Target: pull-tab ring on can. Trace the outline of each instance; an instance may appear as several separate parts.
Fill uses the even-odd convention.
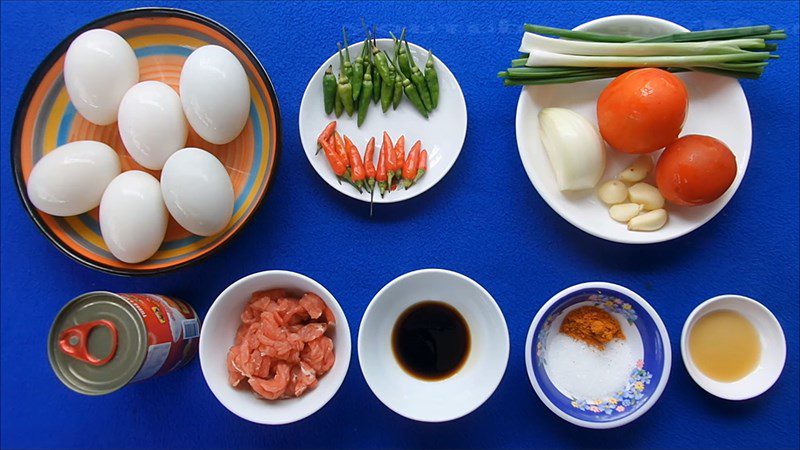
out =
[[[109,362],[114,356],[116,352],[118,340],[118,335],[117,330],[114,324],[108,320],[102,319],[77,325],[67,329],[62,332],[59,337],[59,347],[62,352],[74,358],[96,366],[101,366]],[[93,355],[89,352],[88,345],[89,335],[95,327],[105,327],[110,332],[111,338],[111,346],[110,350],[106,356],[102,358]]]

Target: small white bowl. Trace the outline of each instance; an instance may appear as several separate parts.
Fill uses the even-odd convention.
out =
[[[681,338],[681,351],[684,364],[691,377],[702,388],[714,396],[729,400],[746,400],[757,396],[765,392],[777,381],[784,367],[786,356],[786,343],[781,325],[772,313],[764,306],[755,300],[740,295],[721,295],[705,301],[696,307],[688,317],[683,328]],[[728,310],[737,312],[749,320],[759,334],[761,346],[761,356],[757,368],[741,379],[733,382],[721,382],[711,379],[700,371],[693,362],[688,346],[689,335],[693,327],[700,318],[713,311]]]
[[[358,343],[358,356],[362,372],[371,390],[388,408],[405,417],[423,422],[442,422],[457,419],[475,410],[489,398],[499,384],[506,369],[509,353],[508,330],[502,312],[490,294],[476,282],[461,274],[441,269],[424,269],[405,274],[391,281],[376,294],[365,311],[359,330]],[[398,317],[413,304],[430,300],[444,302],[458,310],[469,326],[471,346],[467,361],[460,370],[448,378],[436,381],[428,381],[415,378],[403,370],[394,357],[391,340],[393,328]]]
[[[294,272],[277,270],[256,273],[245,277],[232,284],[218,296],[205,317],[199,341],[199,357],[204,378],[215,397],[231,412],[242,418],[255,423],[275,425],[291,423],[308,417],[323,407],[339,389],[347,373],[351,355],[350,329],[343,310],[330,292],[311,278]],[[240,315],[245,305],[254,292],[274,288],[283,288],[293,294],[299,295],[305,292],[318,294],[335,315],[336,325],[331,337],[334,343],[335,362],[330,371],[320,378],[317,387],[296,398],[271,401],[257,398],[251,390],[234,388],[229,385],[226,361],[228,351],[233,344],[236,332],[241,322]]]

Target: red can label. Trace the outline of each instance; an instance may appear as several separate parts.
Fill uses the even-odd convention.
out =
[[[200,324],[195,311],[183,301],[164,296],[151,294],[118,294],[135,308],[143,319],[147,332],[147,355],[141,367],[131,382],[139,381],[164,374],[183,366],[191,360],[197,353]]]

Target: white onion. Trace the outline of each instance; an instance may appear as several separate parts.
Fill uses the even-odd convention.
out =
[[[605,150],[602,138],[596,128],[580,115],[568,109],[562,108],[545,108],[538,114],[539,124],[539,133],[544,147],[547,153],[560,190],[578,190],[594,188],[604,173],[605,165]]]

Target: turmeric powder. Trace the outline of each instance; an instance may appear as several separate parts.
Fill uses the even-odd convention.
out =
[[[616,338],[621,339],[626,339],[617,320],[609,313],[601,309],[594,306],[583,306],[569,312],[565,317],[561,324],[559,331],[577,340],[580,340],[590,345],[598,348],[604,351],[605,344]]]

